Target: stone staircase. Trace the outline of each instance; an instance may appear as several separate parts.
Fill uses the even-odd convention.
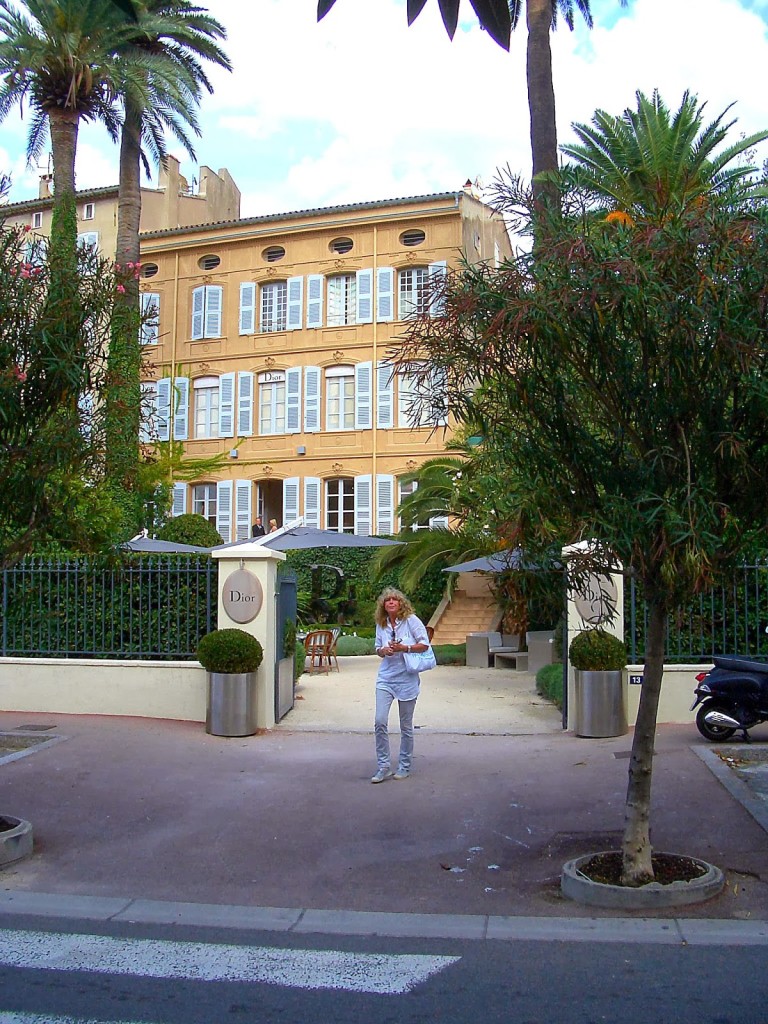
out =
[[[464,590],[455,589],[449,604],[444,609],[438,621],[434,624],[433,644],[463,644],[468,633],[495,630],[499,617],[499,609],[489,593],[472,594]]]

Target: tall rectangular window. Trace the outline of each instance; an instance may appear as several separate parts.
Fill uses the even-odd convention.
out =
[[[94,219],[95,215],[95,204],[91,202],[84,204],[83,211],[83,220],[90,220]]]
[[[43,216],[42,212],[34,212],[32,218],[32,228],[37,229],[41,228],[43,224]]]
[[[260,332],[284,331],[287,327],[287,281],[267,283],[261,286]]]
[[[354,368],[350,366],[330,367],[326,372],[326,388],[327,398],[326,421],[326,431],[355,429],[355,385]]]
[[[429,307],[429,267],[415,267],[400,271],[399,276],[399,319],[406,319],[412,318],[427,312]]]
[[[195,439],[219,438],[220,379],[213,377],[195,379],[194,386],[194,393]]]
[[[354,492],[354,480],[350,478],[339,478],[326,481],[326,529],[337,532],[354,533],[355,523],[354,507],[355,503]]]
[[[270,372],[259,375],[259,431],[260,435],[281,434],[286,433],[286,396],[285,373],[281,372]]]
[[[192,509],[194,513],[202,515],[206,519],[213,525],[216,526],[217,505],[217,489],[215,484],[199,484],[192,487]]]
[[[356,274],[341,274],[328,278],[327,325],[332,326],[340,326],[356,323],[356,309],[357,299]]]

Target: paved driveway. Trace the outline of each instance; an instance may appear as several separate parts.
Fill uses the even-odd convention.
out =
[[[529,735],[561,732],[562,728],[560,710],[536,694],[534,674],[507,669],[485,669],[440,666],[422,675],[421,694],[416,708],[415,727],[425,733],[447,733],[493,735]],[[356,732],[371,733],[373,729],[375,680],[379,662],[376,656],[339,658],[340,671],[327,674],[304,674],[299,678],[294,709],[283,719],[280,729],[323,732]],[[394,709],[391,716],[391,726],[397,729],[397,715]]]

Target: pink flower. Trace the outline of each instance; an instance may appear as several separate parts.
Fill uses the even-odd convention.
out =
[[[26,382],[27,376],[25,372],[21,370],[18,366],[14,366],[13,373],[16,378],[19,382]]]
[[[118,284],[116,289],[119,294],[123,294],[127,293],[125,288],[122,284]]]
[[[29,232],[33,229],[31,229],[31,225],[24,225],[23,229],[25,232]]]

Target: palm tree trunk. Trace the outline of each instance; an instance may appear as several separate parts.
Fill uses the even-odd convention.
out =
[[[138,263],[140,259],[140,249],[139,236],[141,209],[140,174],[140,155],[142,114],[127,96],[125,102],[125,120],[121,134],[119,169],[119,184],[116,257],[118,263],[124,267],[129,263]],[[138,283],[133,292],[138,296]]]
[[[663,673],[664,643],[667,619],[666,605],[656,597],[649,600],[649,616],[644,674],[630,760],[628,785],[625,809],[625,827],[622,845],[622,885],[638,886],[653,880],[652,851],[650,840],[650,810],[653,757],[657,714]]]
[[[48,112],[53,164],[54,184],[51,236],[51,246],[65,264],[70,264],[73,274],[77,243],[77,226],[75,204],[75,161],[79,124],[79,113],[52,108]]]
[[[126,97],[125,120],[121,135],[116,258],[117,279],[124,289],[115,294],[105,388],[105,459],[106,481],[121,512],[123,532],[137,531],[141,526],[142,498],[138,488],[141,366],[139,289],[137,265],[140,260],[139,232],[141,209],[140,174],[141,111]]]
[[[558,161],[554,89],[553,85],[550,34],[552,22],[552,0],[527,0],[526,7],[527,33],[527,78],[532,158],[532,170],[534,194],[538,199],[546,199],[552,191],[549,187],[536,182],[536,176],[541,172],[557,170]]]

